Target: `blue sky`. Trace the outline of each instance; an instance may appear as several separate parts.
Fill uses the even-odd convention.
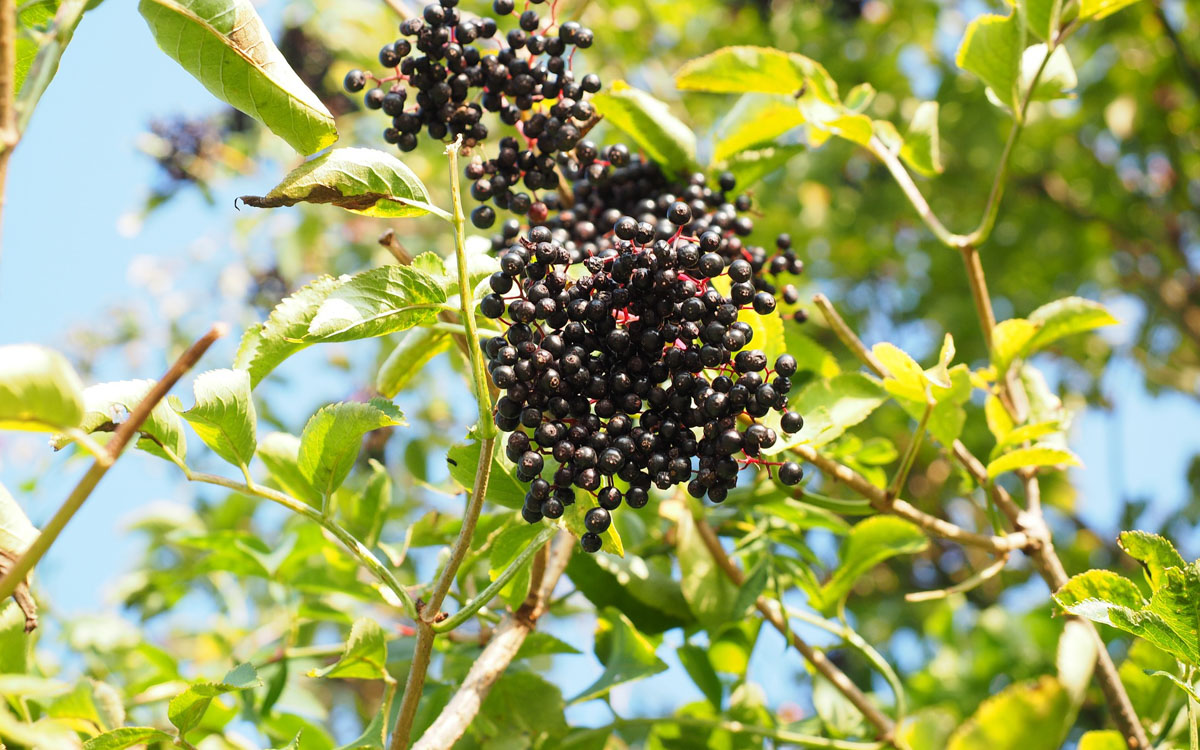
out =
[[[0,344],[31,341],[62,348],[72,325],[101,320],[113,303],[131,304],[153,317],[158,301],[128,268],[138,258],[196,265],[188,270],[198,298],[215,312],[223,308],[212,281],[218,270],[239,258],[229,241],[234,196],[248,192],[245,179],[221,187],[211,208],[193,191],[185,191],[131,236],[119,230],[120,218],[139,209],[155,171],[150,160],[138,154],[135,143],[150,119],[178,113],[207,114],[218,106],[208,92],[158,50],[132,2],[108,2],[86,17],[10,166],[0,262]],[[1195,400],[1175,393],[1155,398],[1146,393],[1135,366],[1120,364],[1105,378],[1104,389],[1119,404],[1112,413],[1089,410],[1077,421],[1072,441],[1088,468],[1076,473],[1082,518],[1107,535],[1115,534],[1118,499],[1132,495],[1151,499],[1153,518],[1187,500],[1183,476],[1190,457],[1200,450],[1200,413]],[[129,455],[107,476],[39,569],[39,580],[56,611],[77,614],[104,609],[106,589],[137,555],[134,543],[120,532],[122,520],[151,501],[187,502],[192,494],[167,464],[141,455]],[[49,517],[84,467],[49,453],[44,438],[0,434],[0,481],[15,494],[38,525]],[[157,377],[166,364],[159,349],[148,346],[132,372],[124,360],[108,362],[96,376],[101,379]],[[783,644],[773,633],[759,645],[757,674],[772,688],[788,690],[792,679],[773,663]],[[686,695],[678,670],[640,685],[638,696]],[[570,681],[585,685],[599,672],[591,656],[581,657]],[[228,363],[234,338],[207,357],[208,368]],[[270,27],[277,27],[281,3],[272,1],[260,8]],[[32,493],[21,489],[28,478],[46,473]],[[189,251],[200,241],[206,249],[201,259]],[[1118,472],[1111,459],[1117,452],[1125,457]],[[584,718],[603,718],[603,712],[583,711]],[[1184,544],[1193,557],[1200,549]]]

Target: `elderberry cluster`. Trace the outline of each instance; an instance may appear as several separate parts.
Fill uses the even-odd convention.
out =
[[[393,119],[383,138],[406,152],[416,148],[422,128],[437,141],[462,135],[464,148],[472,147],[488,138],[488,127],[481,121],[485,111],[497,113],[504,124],[514,126],[542,100],[557,99],[550,116],[540,115],[544,125],[538,146],[548,152],[574,147],[580,132],[578,124],[592,117],[591,105],[581,100],[586,92],[600,91],[600,79],[590,74],[577,83],[568,61],[575,48],[589,48],[595,39],[592,31],[575,22],[558,23],[553,10],[547,27],[536,10],[525,10],[518,18],[518,25],[501,38],[497,19],[468,17],[457,9],[458,0],[444,0],[425,6],[422,18],[409,18],[400,24],[401,38],[379,50],[379,63],[395,72],[381,77],[356,69],[346,75],[343,86],[352,93],[362,91],[370,81],[375,84],[363,97],[366,108],[380,110]],[[495,0],[492,7],[499,17],[514,14],[514,0]],[[475,42],[491,39],[500,49],[494,54],[483,54]]]
[[[565,227],[536,226],[512,237],[490,282],[492,292],[481,300],[481,313],[506,325],[507,331],[483,344],[494,384],[505,392],[496,405],[495,423],[510,434],[505,448],[521,479],[530,483],[522,515],[530,523],[561,517],[578,489],[595,494],[598,506],[587,511],[581,544],[588,553],[599,550],[613,511],[623,502],[637,509],[647,504],[649,489],[685,485],[692,496],[722,503],[745,465],[776,467],[780,482],[795,486],[802,478],[798,463],[765,461],[760,454],[779,439],[775,431],[760,420],[776,411],[782,430],[794,434],[804,425],[800,414],[786,410],[797,362],[784,353],[769,370],[766,354],[752,347],[753,327],[738,318],[743,305],[765,315],[775,308],[774,296],[754,288],[754,264],[742,256],[731,259],[720,252],[722,244],[687,234],[698,222],[688,201],[674,200],[664,214],[674,230],[667,238],[659,236],[654,223],[619,215],[594,248],[582,249]],[[549,455],[559,464],[548,479],[543,477]],[[582,261],[582,271],[568,276],[567,267]],[[615,483],[618,478],[629,485],[624,493]]]
[[[631,153],[623,143],[602,149],[590,141],[582,141],[572,152],[559,155],[561,173],[572,181],[572,203],[564,207],[558,194],[546,194],[528,210],[530,224],[544,224],[570,253],[572,264],[610,252],[621,238],[616,232],[597,228],[615,228],[624,215],[640,227],[636,238],[642,245],[679,236],[690,237],[701,253],[716,253],[728,265],[740,259],[751,265],[750,287],[734,285],[735,304],[742,305],[753,300],[753,293],[765,292],[764,300],[754,304],[773,308],[776,294],[790,306],[799,300],[799,292],[792,283],[778,284],[784,274],[800,275],[805,269],[787,234],[778,235],[771,250],[748,242],[754,228],[749,194],[733,195],[737,180],[731,172],[719,175],[716,186],[710,186],[704,174],[697,173],[682,181],[670,181],[656,164]],[[510,177],[497,178],[481,177],[472,192],[477,201],[502,196],[504,202],[528,206],[531,198],[525,193],[509,194]],[[492,237],[493,251],[501,255],[520,232],[520,222],[513,220],[504,223],[501,233]],[[486,226],[491,226],[495,213],[483,205],[473,212],[488,211]],[[798,323],[807,319],[803,310],[794,313]],[[518,165],[532,153],[518,153]],[[680,224],[682,210],[687,208],[687,220]],[[468,176],[474,176],[477,170],[468,169]],[[479,161],[470,166],[481,168]]]

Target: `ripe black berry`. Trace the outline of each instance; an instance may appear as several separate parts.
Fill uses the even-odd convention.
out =
[[[351,93],[360,91],[364,88],[367,81],[367,77],[363,70],[354,69],[347,73],[344,80],[344,87]]]
[[[585,552],[594,553],[600,550],[602,545],[602,539],[597,533],[587,532],[582,535],[580,539],[580,543]]]
[[[611,523],[611,517],[609,511],[601,507],[596,507],[587,511],[584,520],[584,524],[588,531],[597,534],[602,533],[608,529]]]
[[[797,484],[801,481],[803,475],[801,467],[795,462],[785,462],[778,468],[778,474],[780,482],[791,487]]]

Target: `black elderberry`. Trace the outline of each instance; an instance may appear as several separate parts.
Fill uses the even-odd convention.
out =
[[[353,93],[360,91],[364,88],[367,81],[367,76],[362,70],[354,69],[347,73],[344,80],[344,88],[348,91]]]
[[[778,476],[781,483],[789,486],[793,486],[799,483],[802,479],[803,475],[801,467],[795,462],[785,462],[778,468]]]

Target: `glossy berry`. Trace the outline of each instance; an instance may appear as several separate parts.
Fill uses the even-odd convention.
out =
[[[367,77],[363,70],[354,69],[348,72],[345,77],[343,85],[346,90],[353,93],[360,91],[364,88],[367,81]]]
[[[580,543],[582,548],[585,552],[592,553],[598,552],[601,548],[602,544],[602,539],[597,533],[587,532],[580,537]]]
[[[597,534],[602,533],[608,529],[611,523],[611,517],[609,511],[601,507],[589,509],[585,515],[584,524],[586,529],[590,532]]]
[[[793,486],[799,483],[803,476],[801,468],[796,462],[784,462],[778,469],[778,474],[779,480],[783,485]]]

